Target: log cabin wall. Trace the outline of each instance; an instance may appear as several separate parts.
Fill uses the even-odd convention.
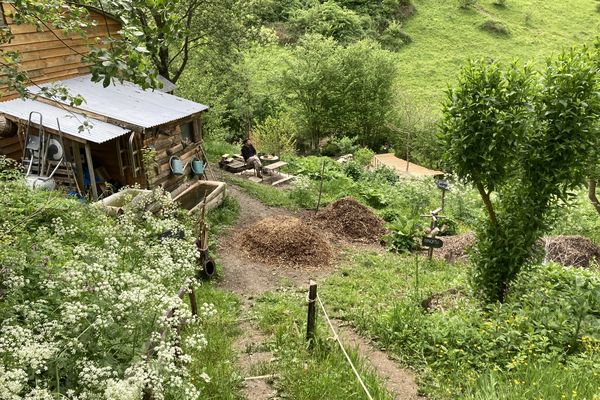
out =
[[[155,166],[145,166],[149,180],[149,187],[153,188],[161,186],[167,191],[172,192],[178,192],[182,185],[193,182],[200,179],[192,173],[188,164],[195,156],[204,161],[201,150],[202,140],[200,117],[196,117],[157,127],[151,132],[147,131],[144,140],[144,147],[156,150],[155,162]],[[180,158],[183,163],[187,165],[183,175],[174,175],[170,169],[170,159],[173,155]],[[182,126],[187,124],[193,129],[193,140],[186,143],[182,135]]]
[[[87,54],[89,50],[88,44],[95,44],[98,39],[110,36],[118,36],[118,32],[121,28],[121,23],[117,20],[96,11],[90,9],[89,14],[90,19],[96,22],[96,26],[89,28],[86,32],[85,38],[78,34],[68,34],[61,30],[43,27],[39,29],[32,25],[25,24],[21,25],[14,24],[13,20],[7,16],[6,23],[13,36],[11,42],[0,44],[0,51],[18,51],[22,60],[21,69],[26,72],[30,79],[37,84],[72,78],[89,73],[89,65],[82,62],[80,54]],[[18,97],[14,92],[7,92],[7,85],[0,85],[0,100],[4,101]],[[15,10],[10,4],[0,3],[3,12],[8,15],[14,14]]]
[[[5,118],[0,117],[0,155],[3,155],[15,160],[20,160],[22,156],[22,148],[21,139],[18,134],[20,128],[17,123],[14,122]]]

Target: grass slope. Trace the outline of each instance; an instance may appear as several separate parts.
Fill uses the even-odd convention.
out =
[[[540,0],[507,0],[506,8],[493,5],[492,0],[480,0],[473,7],[462,9],[458,7],[458,1],[430,0],[414,0],[418,13],[405,24],[405,30],[413,39],[413,43],[401,50],[398,55],[400,89],[418,103],[424,105],[432,104],[435,109],[440,109],[438,105],[448,84],[454,84],[459,69],[468,59],[486,57],[508,61],[517,58],[523,61],[534,60],[539,63],[552,54],[575,44],[591,42],[600,30],[600,14],[596,10],[597,2],[593,0],[548,1]],[[479,28],[487,20],[499,21],[509,29],[510,35],[504,36],[490,33]]]

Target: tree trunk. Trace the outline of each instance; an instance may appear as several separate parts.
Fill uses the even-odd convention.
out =
[[[592,204],[595,208],[598,213],[600,214],[600,203],[597,197],[596,193],[596,189],[598,181],[596,179],[590,178],[588,181],[588,197]]]
[[[492,225],[497,226],[497,218],[490,199],[490,193],[486,192],[485,189],[482,184],[478,182],[476,185],[479,192],[481,196],[485,206]]]

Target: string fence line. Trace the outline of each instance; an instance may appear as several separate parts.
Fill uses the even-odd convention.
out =
[[[347,361],[350,365],[355,375],[366,395],[369,400],[374,400],[364,382],[349,356],[334,327],[327,313],[323,303],[318,293],[316,297],[318,302],[332,333],[334,338],[337,342],[343,353]]]

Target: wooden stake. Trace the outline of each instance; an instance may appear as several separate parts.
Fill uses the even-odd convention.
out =
[[[92,192],[92,198],[94,201],[98,200],[98,193],[94,168],[91,152],[91,148],[89,142],[86,142],[85,147],[85,151],[87,164]]]
[[[322,193],[323,183],[324,178],[325,160],[324,160],[322,164],[320,180],[320,186],[319,191],[318,200],[315,213],[316,214],[318,213],[320,205]]]
[[[317,288],[317,283],[311,280],[309,284],[308,312],[307,321],[307,331],[306,338],[311,349],[313,346],[315,335],[316,310]]]
[[[192,315],[197,316],[198,314],[197,302],[196,299],[194,285],[190,285],[190,294],[189,292],[190,303],[192,314]]]

